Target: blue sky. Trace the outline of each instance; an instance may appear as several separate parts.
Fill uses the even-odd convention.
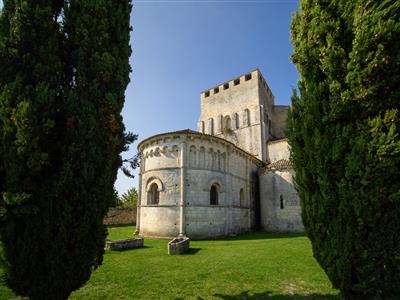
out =
[[[134,4],[131,19],[133,30],[131,36],[131,44],[133,51],[130,61],[133,70],[130,83],[126,92],[126,102],[123,112],[124,122],[127,130],[139,134],[139,141],[147,137],[158,133],[189,128],[196,129],[197,120],[199,115],[199,92],[256,68],[260,69],[274,94],[277,104],[290,104],[291,91],[296,85],[298,74],[290,59],[291,49],[289,28],[292,14],[298,7],[298,0],[227,0],[167,1],[136,0]],[[120,194],[137,184],[137,177],[133,179],[127,178],[120,171],[115,187]],[[124,158],[136,154],[136,142],[124,156]]]

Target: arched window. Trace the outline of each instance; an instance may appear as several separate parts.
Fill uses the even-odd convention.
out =
[[[280,195],[280,209],[284,209],[284,204],[283,195]]]
[[[179,149],[177,145],[175,145],[171,148],[172,156],[174,157],[178,157],[179,153]]]
[[[151,184],[148,194],[148,204],[153,205],[158,205],[159,203],[159,195],[158,186],[155,182]]]
[[[242,187],[240,190],[240,206],[245,206],[244,191]]]
[[[216,184],[214,184],[211,186],[210,193],[210,205],[218,205],[218,188]]]
[[[230,132],[232,128],[231,120],[230,116],[225,116],[223,122],[223,129],[224,133]]]

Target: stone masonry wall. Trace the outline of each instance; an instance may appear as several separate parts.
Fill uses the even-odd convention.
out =
[[[136,224],[136,208],[110,208],[106,216],[102,222],[106,225],[119,225]]]
[[[264,230],[276,232],[302,232],[304,229],[301,218],[300,200],[294,186],[293,180],[294,172],[292,168],[282,164],[283,169],[269,169],[264,173],[260,175],[261,213],[262,218],[261,222]],[[290,158],[290,151],[288,143],[286,139],[268,142],[268,158],[272,164],[283,160],[288,162]]]
[[[262,161],[265,157],[264,147],[265,135],[262,115],[264,111],[263,107],[265,103],[272,101],[272,94],[267,92],[263,94],[265,98],[260,98],[260,89],[270,90],[258,69],[232,80],[221,84],[207,91],[201,93],[200,97],[201,109],[198,126],[200,132],[220,137],[230,141],[239,147],[252,154]]]
[[[249,231],[251,223],[251,208],[252,196],[250,192],[249,179],[251,174],[257,170],[257,164],[245,154],[238,151],[233,147],[222,142],[204,139],[195,139],[188,142],[189,156],[189,165],[186,176],[186,185],[187,183],[185,215],[186,231],[188,236],[195,239],[216,238]],[[210,205],[210,192],[211,186],[216,184],[218,187],[218,205]],[[199,150],[205,148],[209,154],[204,156],[207,163],[203,164]],[[210,152],[211,148],[215,155]]]
[[[142,158],[144,162],[141,167],[140,224],[139,231],[143,236],[172,237],[179,235],[180,218],[181,180],[181,158],[184,157],[185,179],[184,204],[184,230],[189,237],[197,239],[221,237],[250,230],[253,201],[249,183],[251,174],[257,171],[259,162],[247,154],[222,140],[197,133],[195,134],[176,134],[166,135],[142,148]],[[159,204],[149,204],[149,187],[153,182],[157,183],[159,194]],[[218,185],[218,205],[210,205],[210,190],[213,185]],[[180,151],[185,151],[184,155]]]
[[[141,186],[139,198],[140,204],[140,222],[139,231],[141,235],[165,238],[166,237],[173,237],[179,235],[179,207],[181,188],[181,168],[180,170],[181,159],[182,137],[179,135],[170,135],[153,141],[146,146],[142,151],[142,161],[140,170],[141,176]],[[152,204],[150,201],[150,188],[153,183],[157,183],[159,195],[158,204]]]
[[[281,139],[283,140],[272,141],[268,142],[267,155],[267,157],[268,161],[272,163],[283,159],[289,160],[290,158],[290,152],[287,140],[285,139]]]
[[[261,203],[262,226],[264,230],[274,232],[303,232],[304,229],[301,218],[301,211],[299,198],[293,184],[293,170],[283,170],[281,171],[270,171],[260,177],[261,198],[263,199]]]

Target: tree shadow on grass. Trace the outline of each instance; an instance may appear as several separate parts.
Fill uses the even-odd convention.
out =
[[[233,236],[222,239],[220,240],[227,240],[231,241],[240,240],[257,240],[262,239],[266,240],[271,239],[295,238],[302,237],[308,237],[303,233],[274,233],[258,231],[256,232],[247,233],[236,235],[238,236]]]
[[[260,300],[264,299],[277,300],[335,300],[339,299],[338,296],[318,294],[302,295],[292,294],[294,295],[277,295],[270,291],[259,293],[250,294],[249,291],[244,291],[239,294],[235,295],[214,294],[214,297],[217,297],[221,299],[228,300]],[[199,300],[202,298],[198,297],[197,299]]]

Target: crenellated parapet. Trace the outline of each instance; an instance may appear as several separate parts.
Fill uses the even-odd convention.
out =
[[[215,86],[209,89],[205,90],[201,92],[201,98],[203,99],[211,97],[218,94],[220,95],[224,93],[229,91],[229,89],[238,89],[243,87],[247,83],[251,81],[254,82],[258,82],[266,91],[270,97],[275,98],[269,86],[261,73],[258,69],[254,70],[240,76]]]

